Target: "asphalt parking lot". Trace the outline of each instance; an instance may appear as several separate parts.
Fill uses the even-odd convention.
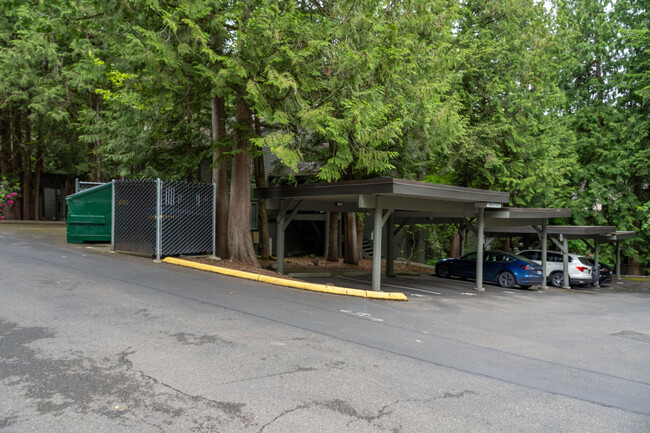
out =
[[[650,317],[647,279],[585,290],[506,290],[488,283],[485,292],[475,292],[474,282],[409,274],[383,279],[383,290],[406,293],[410,302],[397,302],[306,291],[155,262],[149,257],[110,253],[104,245],[66,244],[64,226],[8,226],[0,224],[0,388],[0,429],[4,432],[191,432],[234,431],[264,433],[295,431],[344,432],[514,432],[537,433],[648,432],[650,424]],[[370,274],[355,273],[304,280],[364,289],[370,287]]]
[[[477,291],[475,281],[457,278],[443,279],[434,275],[414,274],[398,274],[394,277],[382,276],[381,286],[383,291],[390,292],[402,292],[413,302],[420,300],[426,300],[432,297],[439,299],[454,299],[470,297],[533,297],[566,296],[591,294],[610,293],[621,291],[629,292],[650,293],[650,281],[616,280],[599,287],[587,287],[573,288],[569,290],[549,286],[545,291],[538,287],[533,287],[529,289],[521,289],[517,287],[509,289],[505,289],[492,282],[484,282],[485,291],[481,292]],[[371,274],[367,272],[349,272],[325,277],[321,276],[311,277],[306,274],[299,274],[300,278],[306,281],[365,290],[370,290],[371,284]]]

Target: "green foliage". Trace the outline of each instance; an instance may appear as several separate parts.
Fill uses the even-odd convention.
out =
[[[637,210],[641,211],[642,212],[641,223],[642,223],[640,228],[645,231],[650,229],[650,201],[646,202],[643,206],[639,206]]]
[[[15,200],[19,197],[18,193],[19,189],[19,184],[11,183],[3,176],[0,180],[0,220],[5,219],[3,213],[7,211],[13,205]]]
[[[457,45],[468,54],[461,67],[462,81],[456,89],[463,102],[462,114],[468,121],[466,137],[450,157],[448,166],[440,169],[453,174],[454,183],[459,185],[510,191],[512,204],[519,206],[562,206],[567,200],[566,190],[576,163],[572,150],[573,138],[561,113],[564,96],[558,85],[558,71],[562,64],[557,48],[564,35],[557,30],[542,3],[531,0],[503,0],[465,1],[458,25]]]
[[[642,217],[639,207],[650,199],[650,192],[647,186],[650,182],[650,102],[644,94],[647,85],[650,56],[647,37],[650,26],[650,12],[639,3],[632,0],[617,1],[592,0],[576,2],[570,1],[560,3],[560,22],[572,37],[568,39],[566,49],[570,59],[563,78],[568,98],[567,110],[576,139],[576,153],[579,159],[573,182],[574,189],[572,207],[576,223],[615,225],[621,230],[640,230],[636,251],[628,247],[625,253],[638,255],[642,262],[648,262],[650,231],[642,223]]]
[[[254,152],[267,148],[295,173],[302,161],[318,168],[317,179],[327,181],[389,175],[455,185],[510,191],[513,206],[571,206],[576,223],[616,225],[621,230],[639,230],[639,240],[625,250],[648,263],[650,239],[647,204],[650,200],[650,10],[639,0],[561,0],[542,2],[533,0],[393,1],[348,0],[319,2],[255,0],[245,2],[180,0],[169,2],[142,0],[58,0],[44,1],[6,0],[0,4],[0,120],[18,131],[2,151],[24,176],[39,166],[42,170],[79,175],[196,179],[199,164],[219,147],[228,156],[241,127],[235,123],[235,105],[244,100],[264,132],[251,140]],[[211,98],[225,97],[228,138],[217,143],[211,139]],[[452,233],[443,228],[429,243],[444,251]]]
[[[440,225],[431,226],[428,231],[427,241],[428,255],[429,259],[427,260],[428,264],[433,265],[440,260],[449,257],[449,252],[451,249],[451,245],[453,237],[457,232],[459,228],[455,225],[449,224],[438,224]]]

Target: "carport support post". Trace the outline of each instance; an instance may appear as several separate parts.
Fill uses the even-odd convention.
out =
[[[383,220],[382,216],[383,212],[378,196],[374,212],[373,244],[372,282],[372,291],[381,291],[381,246],[382,236]]]
[[[620,266],[621,262],[621,248],[620,243],[617,239],[616,244],[616,278],[617,280],[621,280]]]
[[[595,247],[594,249],[594,253],[595,279],[594,286],[597,287],[599,286],[599,276],[600,272],[599,257],[599,236],[596,236],[594,240]]]
[[[568,267],[568,239],[564,236],[560,235],[560,239],[563,243],[563,252],[562,250],[563,258],[563,286],[562,288],[566,289],[570,289],[570,283]]]
[[[541,287],[542,290],[548,290],[547,281],[547,245],[548,241],[547,232],[547,220],[543,220],[541,237],[542,257],[542,271],[543,279]]]
[[[477,244],[476,273],[476,291],[485,291],[485,288],[483,286],[483,255],[484,241],[484,228],[485,224],[484,219],[484,207],[479,207],[478,212],[478,227],[477,240]]]

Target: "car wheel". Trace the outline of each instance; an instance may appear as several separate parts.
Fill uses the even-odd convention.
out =
[[[516,282],[516,280],[513,274],[507,271],[504,271],[498,275],[497,280],[498,284],[502,287],[507,288],[511,288],[515,286]]]
[[[436,272],[437,276],[443,278],[449,278],[451,277],[451,273],[449,265],[442,263],[444,264],[440,264]]]
[[[554,274],[553,272],[549,278],[551,283],[554,287],[562,287],[563,285],[563,273],[559,272],[555,272]]]

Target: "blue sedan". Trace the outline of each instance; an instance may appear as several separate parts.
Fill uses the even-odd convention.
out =
[[[524,289],[534,285],[541,285],[543,281],[542,266],[520,256],[502,252],[487,251],[484,253],[483,280],[494,282],[505,288],[511,288],[517,285]],[[476,279],[476,251],[456,259],[450,258],[438,261],[435,267],[436,274],[442,278],[449,278],[453,276],[472,279]]]

